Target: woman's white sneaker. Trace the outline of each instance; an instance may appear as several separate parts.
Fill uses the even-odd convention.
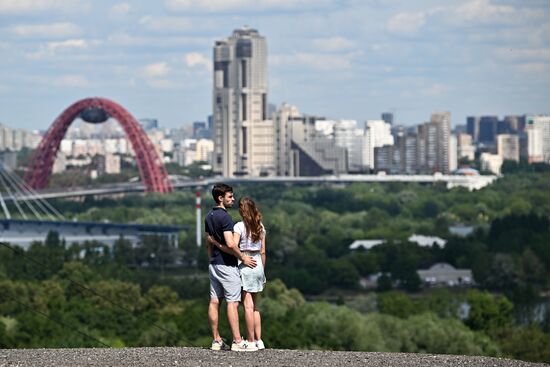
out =
[[[244,352],[248,352],[257,351],[258,349],[255,344],[256,343],[249,343],[243,339],[238,343],[237,344],[234,340],[231,347],[232,352],[233,351]]]
[[[265,346],[262,340],[258,340],[257,342],[256,340],[256,346],[258,350],[262,350],[265,349]]]

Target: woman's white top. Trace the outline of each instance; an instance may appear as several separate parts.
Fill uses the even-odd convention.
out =
[[[247,234],[245,225],[243,221],[240,221],[235,224],[233,229],[234,233],[239,233],[240,237],[239,247],[241,251],[261,251],[261,240],[256,242],[252,242],[251,238]],[[265,235],[265,229],[262,223],[262,231]]]

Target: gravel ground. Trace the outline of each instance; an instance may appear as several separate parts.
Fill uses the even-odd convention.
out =
[[[339,352],[283,350],[270,349],[257,352],[235,352],[225,351],[213,352],[208,349],[192,348],[123,348],[121,349],[24,349],[0,350],[0,367],[29,366],[328,366],[332,367],[339,366],[353,367],[360,366],[377,367],[382,366],[401,367],[427,367],[434,366],[457,367],[461,366],[476,367],[549,366],[544,364],[529,363],[520,361],[485,357],[392,353]]]

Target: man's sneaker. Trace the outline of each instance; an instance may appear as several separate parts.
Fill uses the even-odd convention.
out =
[[[258,350],[262,350],[265,349],[265,346],[262,340],[258,340],[257,342],[256,340],[256,346]]]
[[[218,340],[214,340],[212,341],[211,350],[217,351],[221,350],[225,350],[227,347],[227,346],[221,338],[218,342]]]
[[[243,339],[238,343],[237,344],[234,340],[231,347],[232,352],[233,351],[244,352],[248,352],[257,351],[258,349],[255,344],[256,343],[249,343]]]

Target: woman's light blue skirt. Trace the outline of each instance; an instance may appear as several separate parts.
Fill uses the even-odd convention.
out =
[[[253,293],[257,293],[262,291],[266,282],[262,260],[259,252],[242,252],[250,256],[256,261],[256,268],[251,268],[247,266],[242,263],[239,264],[240,273],[241,275],[242,289],[247,292]]]

